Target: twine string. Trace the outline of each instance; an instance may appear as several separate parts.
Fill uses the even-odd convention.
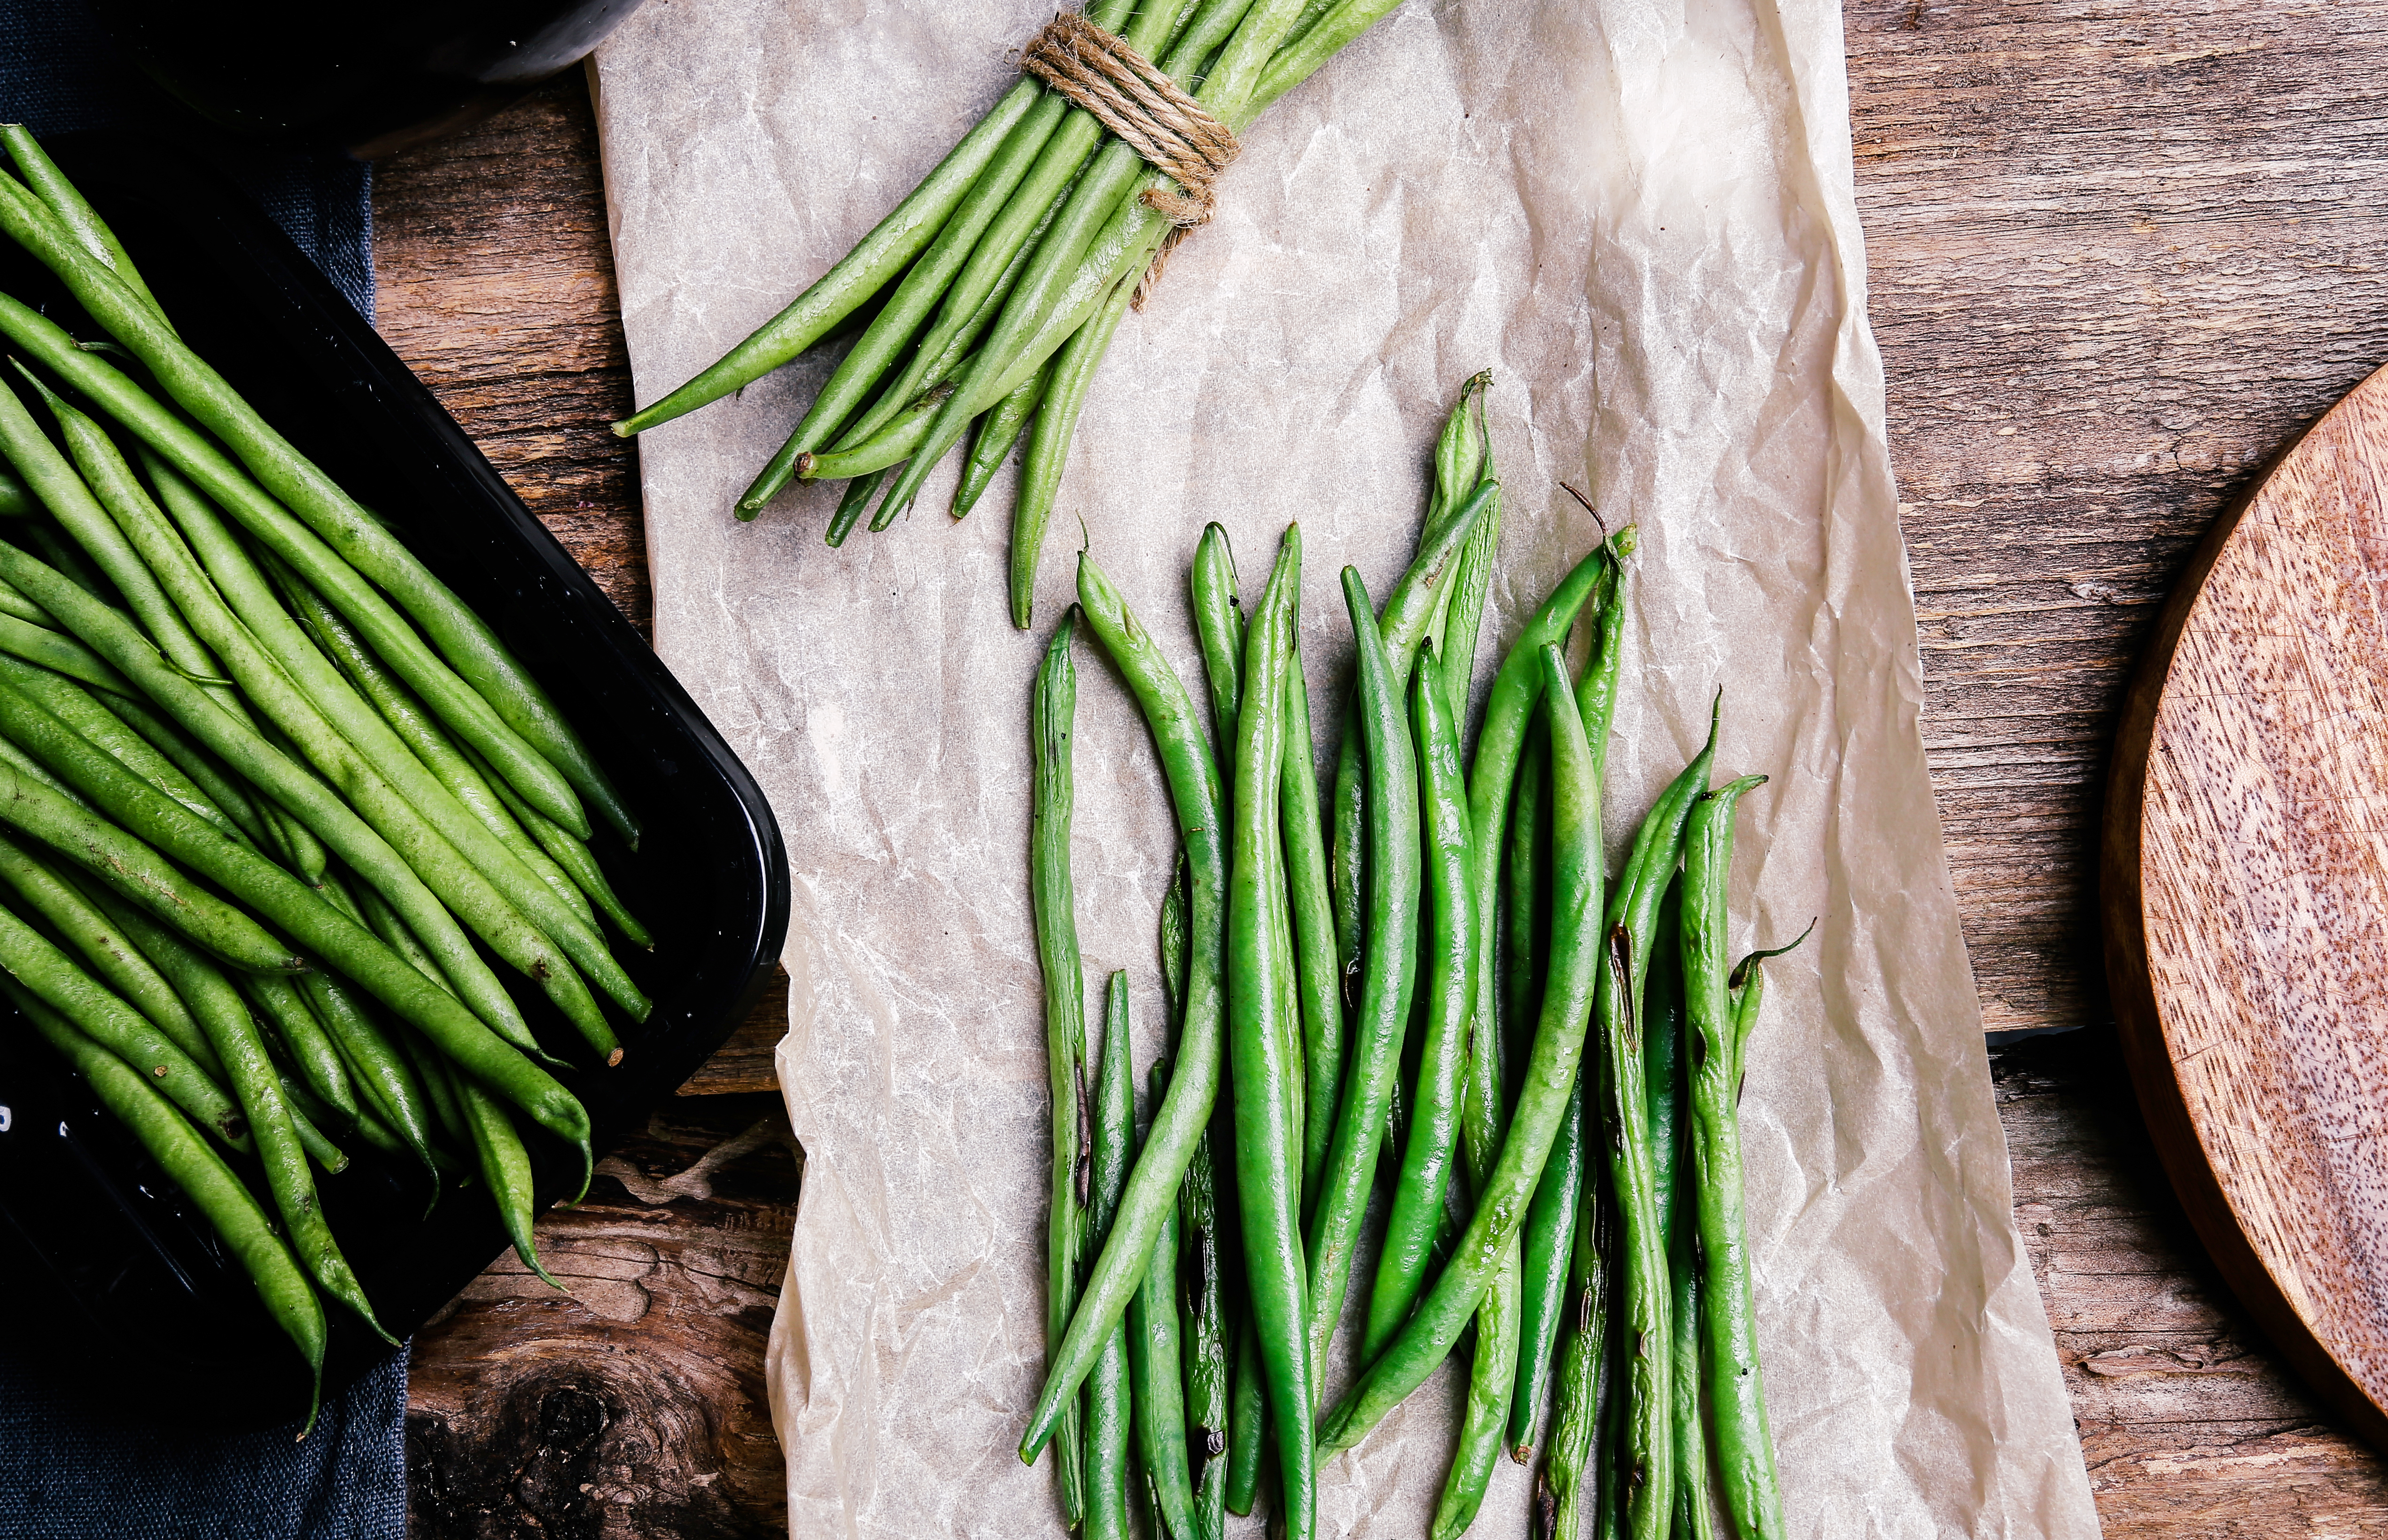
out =
[[[1136,303],[1139,307],[1182,234],[1209,221],[1214,209],[1213,182],[1239,152],[1237,138],[1226,126],[1124,40],[1076,13],[1061,13],[1047,25],[1023,52],[1022,67],[1091,115],[1110,133],[1134,148],[1141,158],[1174,180],[1178,188],[1147,188],[1140,199],[1175,226],[1139,284]]]

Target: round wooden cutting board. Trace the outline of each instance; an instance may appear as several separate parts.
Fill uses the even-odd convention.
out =
[[[2125,1047],[2152,1132],[2192,1220],[2234,1290],[2299,1370],[2374,1444],[2388,1448],[2388,369],[2382,369],[2314,425],[2216,525],[2166,608],[2127,702],[2109,786],[2101,891],[2109,977]]]

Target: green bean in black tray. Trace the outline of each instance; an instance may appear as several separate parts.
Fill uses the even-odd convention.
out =
[[[286,440],[183,342],[107,227],[21,127],[0,130],[21,181],[0,171],[0,230],[58,279],[97,329],[83,335],[4,294],[0,327],[18,354],[0,384],[0,458],[7,465],[0,567],[0,988],[191,1197],[251,1273],[270,1311],[319,1374],[326,1326],[318,1291],[380,1330],[324,1219],[317,1182],[344,1171],[358,1142],[425,1169],[435,1202],[442,1180],[476,1169],[525,1264],[545,1278],[534,1243],[530,1139],[560,1141],[588,1172],[590,1119],[478,946],[548,996],[601,1066],[621,1060],[618,1027],[644,1020],[649,1004],[603,939],[601,921],[636,948],[648,939],[586,850],[592,813],[635,848],[640,827],[552,701],[495,636],[372,514]],[[270,1211],[242,1184],[251,1161]]]
[[[1283,1534],[1313,1533],[1319,1474],[1430,1376],[1475,1327],[1460,1437],[1431,1530],[1438,1540],[1466,1533],[1485,1501],[1501,1449],[1532,1463],[1531,1530],[1541,1537],[1711,1535],[1710,1481],[1743,1540],[1784,1533],[1760,1390],[1734,1117],[1767,952],[1723,968],[1732,805],[1762,776],[1708,789],[1722,722],[1642,820],[1614,884],[1604,877],[1601,805],[1625,667],[1631,525],[1583,557],[1520,628],[1492,683],[1470,753],[1464,730],[1476,623],[1490,592],[1500,524],[1477,376],[1438,439],[1435,486],[1415,559],[1378,611],[1354,570],[1341,576],[1357,659],[1352,688],[1331,699],[1340,752],[1326,840],[1302,731],[1308,696],[1290,627],[1300,591],[1299,532],[1289,529],[1264,595],[1246,623],[1223,527],[1209,525],[1190,554],[1192,620],[1209,690],[1199,706],[1111,583],[1082,554],[1078,608],[1055,636],[1035,699],[1040,789],[1052,780],[1054,673],[1081,615],[1124,674],[1157,741],[1187,856],[1159,915],[1174,1041],[1154,1071],[1154,1130],[1114,1201],[1111,1174],[1096,1180],[1110,1221],[1064,1325],[1020,1452],[1031,1459],[1069,1423],[1082,1382],[1104,1417],[1116,1395],[1102,1353],[1126,1319],[1131,1411],[1156,1534],[1208,1539],[1265,1492]],[[1035,895],[1055,1019],[1083,1034],[1078,958],[1053,951],[1072,923],[1066,840],[1053,841],[1054,792],[1039,789]],[[1085,1083],[1055,1038],[1055,1236],[1078,1233],[1080,1193],[1063,1180]],[[1341,1326],[1356,1328],[1357,1380],[1329,1395],[1327,1351]],[[1061,1484],[1108,1493],[1115,1458],[1107,1446]],[[1391,1184],[1380,1243],[1362,1235],[1377,1178]],[[1571,676],[1562,649],[1578,628],[1591,637],[1583,677]],[[1404,1071],[1415,992],[1423,1043]],[[1388,1127],[1397,1097],[1413,1109],[1403,1130]]]

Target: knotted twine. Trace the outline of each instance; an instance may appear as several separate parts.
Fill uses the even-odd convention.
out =
[[[1183,190],[1147,187],[1139,197],[1174,226],[1140,282],[1134,302],[1139,310],[1177,241],[1189,230],[1208,221],[1214,210],[1213,183],[1239,152],[1234,133],[1124,40],[1076,13],[1057,14],[1023,52],[1022,67],[1086,111]]]

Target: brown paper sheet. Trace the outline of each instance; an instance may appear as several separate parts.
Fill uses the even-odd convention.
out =
[[[1832,0],[1418,0],[1397,12],[1263,119],[1148,309],[1123,325],[1080,427],[1027,636],[1005,616],[1010,472],[962,525],[947,521],[950,462],[898,528],[824,547],[834,487],[801,487],[748,525],[727,511],[827,372],[812,358],[641,440],[658,648],[767,788],[788,839],[794,879],[791,1026],[778,1068],[809,1165],[769,1371],[797,1537],[1058,1534],[1050,1462],[1024,1470],[1011,1452],[1040,1377],[1046,1076],[1025,876],[1028,686],[1085,539],[1199,690],[1183,580],[1202,522],[1226,524],[1252,595],[1289,519],[1305,533],[1303,642],[1315,697],[1339,688],[1349,650],[1335,573],[1349,562],[1382,594],[1416,536],[1431,435],[1457,384],[1486,366],[1506,519],[1479,689],[1521,616],[1597,536],[1559,480],[1643,532],[1607,821],[1613,845],[1698,743],[1714,689],[1727,700],[1721,770],[1772,776],[1746,804],[1734,881],[1735,948],[1817,934],[1774,969],[1743,1108],[1762,1344],[1791,1525],[1797,1535],[2091,1536],[2097,1525],[2049,1330],[2013,1220],[2007,1161],[1920,740],[1917,650],[1854,204],[1839,16]],[[786,0],[651,0],[597,56],[602,140],[637,398],[651,402],[771,315],[896,201],[1006,85],[1044,0],[793,4]],[[1160,1041],[1155,915],[1175,847],[1151,747],[1117,680],[1086,650],[1076,740],[1078,902],[1091,1000],[1113,967],[1134,981],[1139,1069]],[[1423,1534],[1447,1463],[1456,1380],[1448,1367],[1359,1448],[1321,1469],[1324,1534]],[[1529,1473],[1504,1462],[1475,1533],[1525,1534]]]

